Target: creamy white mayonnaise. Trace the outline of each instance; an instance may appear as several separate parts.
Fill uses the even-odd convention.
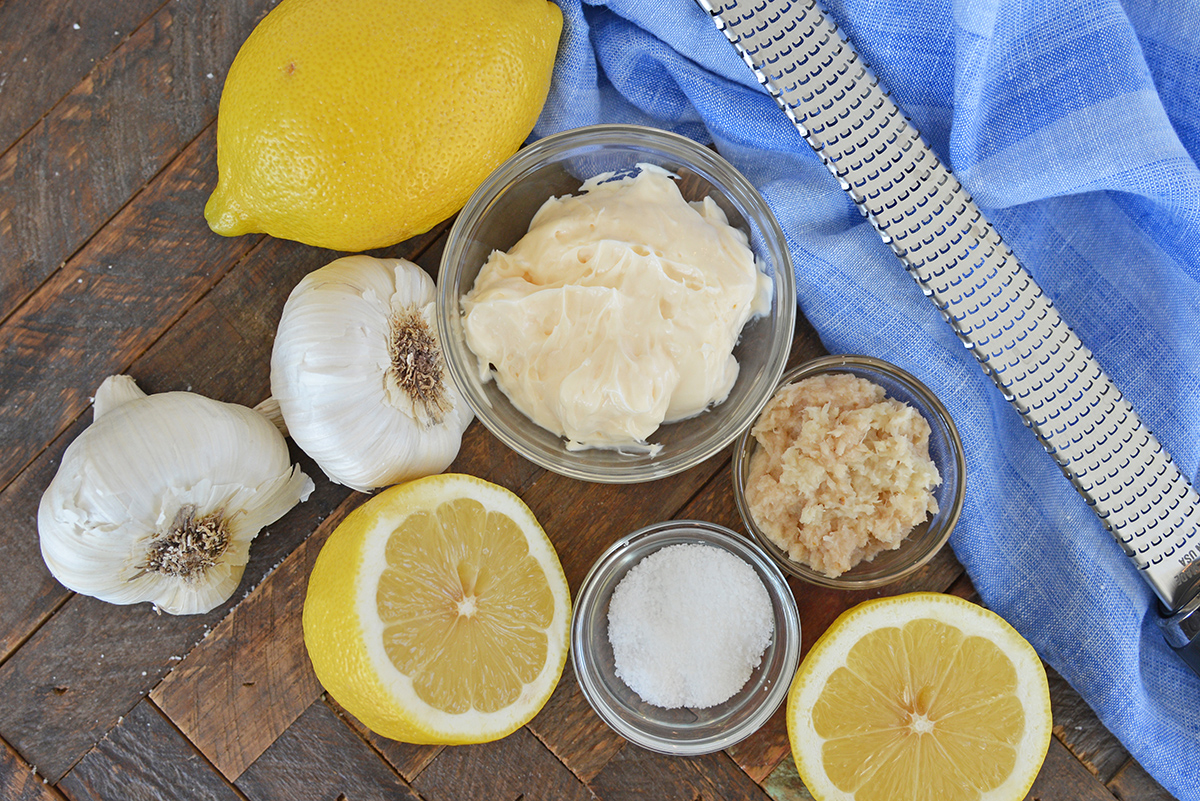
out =
[[[758,268],[744,233],[728,225],[724,212],[709,198],[689,205],[667,172],[648,164],[636,176],[613,180],[610,173],[584,183],[580,195],[549,199],[537,212],[526,235],[507,253],[493,252],[463,301],[466,342],[478,359],[481,379],[493,377],[514,405],[538,425],[568,440],[568,449],[607,447],[655,453],[661,447],[646,442],[660,424],[690,417],[727,398],[740,369],[732,351],[747,320],[769,309],[773,285]]]

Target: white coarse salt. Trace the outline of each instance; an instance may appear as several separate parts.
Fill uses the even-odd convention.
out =
[[[774,635],[774,616],[769,594],[754,569],[736,555],[710,545],[694,543],[668,546],[642,559],[619,582],[609,603],[608,636],[613,649],[616,675],[645,702],[663,708],[706,708],[726,702],[744,686]]]

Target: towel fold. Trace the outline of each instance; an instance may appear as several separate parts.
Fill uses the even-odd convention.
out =
[[[533,137],[596,122],[646,123],[713,144],[761,190],[786,232],[795,264],[800,309],[815,326],[829,352],[870,354],[901,365],[927,383],[949,407],[963,435],[969,478],[965,509],[950,543],[987,605],[1010,621],[1082,696],[1145,769],[1180,800],[1200,799],[1200,681],[1167,646],[1156,625],[1156,600],[1152,591],[918,288],[703,11],[690,0],[558,0],[566,22],[551,92]],[[1193,483],[1200,468],[1200,89],[1200,5],[1182,0],[1063,0],[1051,4],[1002,0],[844,0],[824,5],[923,135],[956,175]]]

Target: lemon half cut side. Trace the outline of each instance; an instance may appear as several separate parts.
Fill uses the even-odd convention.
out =
[[[303,613],[304,640],[317,677],[335,700],[377,734],[404,742],[456,744],[486,742],[504,737],[530,721],[548,700],[560,678],[567,655],[571,604],[568,585],[555,549],[528,507],[510,491],[472,476],[447,474],[428,477],[390,488],[360,506],[337,527],[320,552],[311,575]]]
[[[997,614],[957,597],[934,593],[914,593],[865,602],[844,613],[813,646],[792,683],[787,708],[788,732],[798,773],[817,801],[904,801],[909,798],[945,801],[1014,801],[1025,797],[1044,761],[1053,727],[1046,671],[1032,646]]]

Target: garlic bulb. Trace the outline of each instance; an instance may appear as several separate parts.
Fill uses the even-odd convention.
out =
[[[444,470],[454,460],[473,413],[449,377],[434,328],[434,282],[422,269],[408,261],[356,255],[338,259],[303,278],[287,299],[277,331],[271,362],[271,388],[291,437],[318,464],[330,479],[364,492]]]
[[[72,590],[120,605],[149,601],[173,615],[205,612],[225,602],[237,588],[247,562],[250,542],[262,528],[280,518],[315,488],[300,468],[291,465],[285,439],[266,418],[250,409],[185,392],[169,392],[148,396],[126,375],[106,378],[96,394],[93,423],[67,447],[58,471],[42,497],[38,512],[38,528],[43,559],[56,579]]]

